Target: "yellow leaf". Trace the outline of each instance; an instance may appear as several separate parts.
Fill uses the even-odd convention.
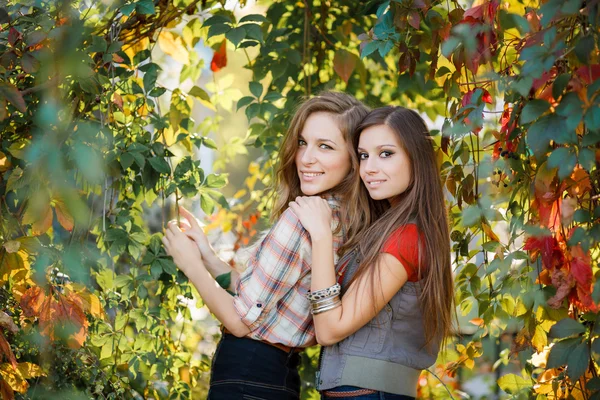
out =
[[[143,39],[138,41],[134,41],[133,45],[123,49],[124,51],[129,57],[132,61],[136,54],[143,50],[148,49],[150,42],[148,37],[144,37]]]
[[[42,376],[46,376],[46,375],[40,366],[29,362],[18,363],[18,369],[21,374],[25,379],[29,379]]]
[[[46,233],[52,224],[53,216],[52,209],[50,206],[50,201],[45,196],[35,197],[35,200],[31,200],[26,209],[23,216],[22,223],[27,225],[31,225],[32,233],[35,237],[36,236]]]
[[[492,229],[486,222],[482,222],[482,228],[486,235],[493,241],[499,242],[499,240],[498,236],[494,233]]]
[[[18,369],[14,369],[11,364],[5,363],[0,366],[0,375],[4,380],[9,385],[12,390],[24,394],[27,390],[28,386],[29,386],[27,382],[21,374],[21,373]]]
[[[162,51],[171,56],[175,60],[184,64],[189,64],[189,54],[183,43],[181,37],[171,32],[163,31],[158,35],[158,44]]]
[[[0,260],[0,286],[3,285],[12,278],[13,285],[12,290],[16,300],[19,301],[21,296],[26,289],[26,286],[32,282],[30,278],[31,273],[30,266],[27,255],[23,250],[16,253],[6,253]]]
[[[535,332],[532,339],[532,344],[537,351],[537,352],[541,352],[547,344],[547,335],[546,333],[540,325],[535,326]]]
[[[7,170],[11,167],[11,164],[6,155],[6,154],[0,151],[0,172],[3,172]]]

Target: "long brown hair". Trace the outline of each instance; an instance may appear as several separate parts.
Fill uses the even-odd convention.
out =
[[[347,236],[354,236],[360,227],[364,226],[365,216],[369,208],[368,195],[361,191],[361,183],[359,177],[359,166],[358,157],[352,139],[352,135],[369,110],[365,105],[350,95],[340,92],[326,91],[303,102],[295,113],[280,147],[279,154],[279,162],[276,172],[275,187],[275,199],[272,216],[272,220],[276,220],[288,207],[289,202],[302,195],[295,159],[298,148],[299,137],[304,127],[305,122],[311,114],[318,112],[324,112],[333,116],[336,121],[345,141],[351,161],[351,170],[344,180],[335,187],[328,191],[340,199],[341,211],[343,226],[337,228],[345,230]],[[339,249],[338,254],[343,254],[349,246],[344,245]]]
[[[371,294],[375,294],[375,267],[385,242],[394,231],[411,223],[415,223],[421,233],[419,241],[419,262],[418,275],[422,290],[420,296],[421,308],[424,316],[425,346],[433,344],[439,340],[445,342],[452,328],[454,304],[453,278],[451,269],[449,228],[441,181],[437,166],[432,139],[424,121],[416,112],[402,107],[393,107],[389,106],[376,109],[370,112],[360,125],[353,139],[354,145],[357,149],[361,131],[367,128],[378,125],[386,125],[394,131],[398,138],[411,163],[411,179],[408,187],[400,196],[393,207],[386,201],[370,200],[372,223],[365,229],[357,233],[351,240],[358,245],[362,260],[351,282],[365,275],[369,276],[371,283]]]

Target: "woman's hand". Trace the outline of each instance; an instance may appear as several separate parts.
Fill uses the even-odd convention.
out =
[[[202,256],[202,259],[208,263],[214,263],[218,257],[207,237],[200,224],[193,214],[182,206],[179,206],[180,216],[184,218],[180,222],[179,226],[185,235],[193,240],[197,245]],[[176,220],[174,220],[169,222],[168,226],[174,225],[177,226]]]
[[[170,223],[162,240],[167,253],[173,258],[175,263],[181,271],[189,277],[189,273],[201,268],[205,269],[201,253],[198,246],[195,241],[187,237],[185,232],[184,232],[175,224]]]
[[[332,211],[327,201],[317,196],[303,197],[298,196],[294,201],[288,203],[291,209],[311,236],[312,241],[325,239],[331,237],[332,233],[331,227],[332,217]]]

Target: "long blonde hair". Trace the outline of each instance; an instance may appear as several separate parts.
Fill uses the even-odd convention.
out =
[[[454,301],[453,278],[451,269],[449,228],[441,181],[437,166],[432,139],[424,121],[416,112],[402,107],[390,107],[377,108],[370,112],[360,125],[353,139],[354,145],[357,149],[361,132],[367,128],[378,125],[386,125],[394,131],[410,160],[411,166],[411,179],[408,187],[392,208],[387,201],[377,201],[370,199],[371,221],[370,225],[350,238],[359,248],[362,260],[350,283],[365,275],[371,279],[371,294],[375,294],[375,267],[384,244],[393,232],[413,222],[422,234],[419,240],[419,263],[418,274],[421,287],[420,302],[424,318],[425,346],[435,343],[439,339],[443,342],[447,339],[452,328]],[[363,185],[361,190],[367,192]]]
[[[369,210],[368,196],[361,192],[361,183],[359,177],[359,163],[355,148],[352,141],[352,135],[369,110],[365,105],[350,95],[340,92],[326,91],[303,102],[295,113],[280,147],[279,154],[280,161],[277,167],[275,183],[275,199],[272,216],[273,221],[280,217],[287,208],[289,202],[302,195],[295,159],[299,137],[304,127],[305,122],[311,114],[318,112],[324,112],[333,116],[336,121],[345,141],[351,161],[351,172],[337,185],[328,191],[340,198],[341,208],[341,213],[344,217],[342,222],[347,236],[354,236],[360,227],[364,226],[365,214]],[[339,254],[343,254],[349,246],[343,245],[339,250]],[[352,210],[348,209],[352,203]]]

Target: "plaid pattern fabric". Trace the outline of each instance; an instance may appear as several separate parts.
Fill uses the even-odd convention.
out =
[[[315,334],[310,311],[311,307],[306,295],[310,288],[312,246],[309,234],[289,207],[270,230],[249,260],[246,269],[241,275],[237,285],[237,294],[234,299],[234,306],[241,319],[251,330],[250,337],[254,339],[283,344],[292,347],[304,347],[315,344]],[[333,198],[326,198],[332,209],[332,231],[340,222],[339,202]],[[344,239],[343,230],[333,237],[334,252],[340,247]],[[334,262],[338,261],[334,253]]]

